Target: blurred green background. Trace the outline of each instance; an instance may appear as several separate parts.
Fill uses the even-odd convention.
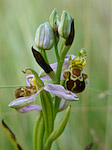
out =
[[[89,85],[83,93],[79,94],[80,100],[77,102],[71,103],[72,107],[72,110],[68,124],[63,135],[59,137],[57,141],[53,145],[52,150],[84,150],[87,145],[93,142],[93,146],[92,150],[112,150],[112,81],[111,79],[112,75],[112,66],[111,68],[112,55],[110,40],[112,31],[111,30],[111,11],[110,13],[111,5],[111,0],[55,0],[57,1],[49,0],[0,0],[0,86],[11,85],[25,85],[25,75],[20,71],[28,67],[33,68],[39,72],[40,69],[36,63],[31,52],[31,46],[34,45],[34,40],[35,32],[39,24],[43,23],[48,20],[50,14],[55,7],[60,15],[64,9],[74,18],[75,22],[76,34],[74,42],[69,52],[70,53],[75,54],[83,47],[87,49],[87,64],[85,70],[89,76]],[[38,113],[36,112],[31,112],[27,114],[21,114],[12,109],[8,108],[8,104],[14,99],[14,88],[0,88],[0,120],[4,119],[16,135],[19,140],[19,143],[24,146],[24,150],[33,150],[32,141],[32,137],[33,125],[35,120]],[[0,126],[0,150],[12,150],[14,149]],[[48,52],[50,62],[55,62],[55,58],[53,49]],[[63,112],[57,116],[57,122],[63,116]]]

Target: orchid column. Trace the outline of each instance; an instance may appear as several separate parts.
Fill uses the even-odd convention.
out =
[[[56,9],[54,9],[49,18],[49,22],[45,22],[38,27],[35,36],[35,44],[32,48],[32,52],[35,59],[37,63],[42,69],[39,74],[34,70],[30,68],[24,69],[26,70],[22,72],[28,75],[26,77],[27,86],[21,87],[15,91],[15,95],[16,99],[9,104],[8,107],[15,108],[18,112],[22,113],[26,113],[35,110],[40,111],[40,115],[35,122],[34,126],[33,139],[34,150],[50,150],[53,142],[62,134],[65,128],[68,121],[70,115],[71,107],[69,104],[69,101],[75,101],[80,100],[76,94],[84,90],[88,80],[87,81],[88,76],[83,69],[86,63],[86,53],[85,49],[81,49],[76,56],[72,55],[67,55],[67,51],[68,52],[73,42],[75,33],[74,24],[74,19],[65,11],[63,11],[60,19],[57,13]],[[49,59],[46,54],[46,53],[54,47],[55,51],[57,62],[52,64],[49,63]],[[64,116],[63,117],[55,128],[54,127],[55,119],[58,112],[62,111],[65,110]],[[38,94],[40,94],[41,106],[36,104],[32,104]],[[63,41],[62,44],[60,48],[59,48],[58,44],[61,37]]]

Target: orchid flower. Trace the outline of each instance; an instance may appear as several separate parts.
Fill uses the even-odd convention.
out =
[[[79,100],[79,98],[72,92],[67,90],[62,86],[58,84],[45,84],[44,82],[44,86],[43,86],[39,89],[38,90],[34,85],[35,78],[34,74],[31,74],[26,77],[26,81],[28,85],[28,87],[22,87],[22,89],[26,88],[26,91],[30,90],[30,95],[27,94],[23,96],[19,95],[18,97],[16,94],[16,99],[9,104],[8,106],[12,108],[14,108],[18,111],[24,113],[29,112],[35,110],[42,110],[42,107],[38,105],[34,104],[31,104],[35,99],[38,94],[43,90],[45,90],[57,96],[62,99],[59,107],[59,111],[64,109],[67,107],[68,103],[68,102],[65,101],[70,101]],[[61,80],[63,77],[63,75],[66,81],[66,72],[68,71],[70,64],[70,59],[72,60],[76,58],[76,56],[72,55],[66,55],[66,57],[65,57],[62,69],[63,70],[61,76]],[[41,76],[42,74],[46,75],[41,77],[41,78],[43,81],[46,80],[51,80],[51,78],[46,74],[45,73],[43,69],[42,69],[39,74]],[[57,62],[50,65],[55,72],[56,72],[57,64]],[[85,70],[82,70],[83,74],[87,74],[83,71]],[[71,86],[72,85],[72,81],[70,81]],[[76,91],[78,91],[82,89],[79,87],[80,89]],[[35,90],[34,90],[35,88],[37,89]],[[75,79],[76,81],[76,76]],[[69,88],[69,83],[68,86]],[[64,107],[65,105],[66,107]],[[68,81],[67,82],[68,84]],[[73,82],[74,84],[74,81]],[[17,90],[16,91],[17,93]]]
[[[64,103],[65,103],[64,100],[67,101],[72,101],[76,100],[76,101],[80,99],[72,92],[67,90],[62,86],[58,84],[44,84],[44,86],[42,86],[39,90],[35,85],[36,80],[34,75],[32,74],[31,74],[26,77],[26,81],[28,85],[29,86],[23,87],[22,87],[16,90],[15,93],[15,97],[18,99],[13,100],[8,106],[12,108],[14,108],[18,111],[23,113],[32,111],[33,110],[42,110],[41,106],[33,104],[30,104],[35,101],[36,96],[43,90],[44,90],[51,93],[52,94],[56,96],[57,96],[62,99],[62,101],[60,105],[59,110],[62,110],[62,107],[65,108],[67,107],[63,107]],[[63,106],[62,104],[63,102]]]

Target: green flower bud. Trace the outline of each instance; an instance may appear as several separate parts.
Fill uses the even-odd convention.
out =
[[[55,28],[55,25],[59,26],[60,23],[59,16],[57,13],[56,9],[54,9],[51,14],[49,18],[49,20],[50,24],[54,31]]]
[[[36,46],[40,49],[48,50],[52,48],[55,40],[54,35],[53,29],[52,28],[48,22],[44,22],[46,23],[40,25],[37,29],[35,36],[35,42]]]
[[[64,38],[67,39],[69,37],[71,30],[71,24],[73,19],[72,18],[65,10],[62,12],[60,24],[58,30],[59,34]]]

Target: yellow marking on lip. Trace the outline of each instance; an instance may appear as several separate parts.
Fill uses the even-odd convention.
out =
[[[72,92],[76,86],[76,85],[75,81],[74,84],[71,90]]]

